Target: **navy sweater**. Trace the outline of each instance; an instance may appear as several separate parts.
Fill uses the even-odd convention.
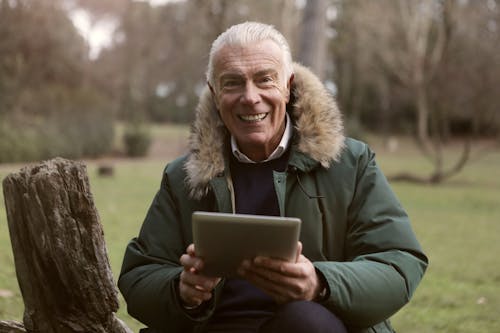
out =
[[[236,213],[246,214],[279,216],[279,206],[274,188],[273,171],[285,171],[288,159],[288,152],[281,157],[271,161],[254,164],[241,163],[232,156],[230,166],[235,195]],[[213,328],[220,327],[238,329],[255,325],[257,318],[267,319],[273,315],[276,305],[272,298],[256,287],[241,279],[227,279],[222,292],[221,299],[209,324]]]

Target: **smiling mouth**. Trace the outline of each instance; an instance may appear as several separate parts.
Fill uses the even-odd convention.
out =
[[[265,119],[269,113],[261,113],[257,114],[243,115],[238,115],[239,119],[245,122],[248,122],[253,123],[261,121]]]

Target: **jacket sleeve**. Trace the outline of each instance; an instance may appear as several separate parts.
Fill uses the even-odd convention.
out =
[[[365,144],[364,149],[357,161],[355,185],[350,204],[347,208],[347,233],[345,241],[346,262],[314,262],[315,267],[325,276],[330,292],[329,296],[323,304],[339,315],[347,325],[354,327],[370,327],[387,319],[409,301],[424,273],[428,262],[411,228],[409,219],[375,162],[374,154]]]
[[[214,307],[214,299],[205,307],[205,311],[193,315],[181,306],[178,294],[178,281],[182,268],[179,261],[180,256],[184,253],[187,246],[186,237],[183,232],[181,219],[175,197],[172,193],[167,173],[165,173],[159,190],[150,207],[143,224],[138,238],[134,238],[127,246],[118,283],[119,288],[126,301],[129,314],[136,318],[149,327],[168,332],[196,332],[212,314]]]

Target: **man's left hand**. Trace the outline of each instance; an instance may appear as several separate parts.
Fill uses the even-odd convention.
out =
[[[296,263],[267,257],[257,257],[252,260],[245,260],[241,265],[238,272],[242,277],[262,290],[272,297],[279,303],[284,303],[297,300],[306,300],[310,301],[316,299],[323,286],[311,261],[306,258],[302,253],[302,244],[298,242],[297,257]]]

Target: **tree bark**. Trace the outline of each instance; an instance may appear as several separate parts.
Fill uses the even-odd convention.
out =
[[[23,168],[20,172],[11,174],[4,179],[3,188],[9,229],[13,250],[17,276],[25,306],[23,322],[27,332],[59,333],[74,332],[132,332],[114,314],[119,306],[117,294],[108,259],[100,219],[94,204],[85,167],[82,163],[57,158],[37,165]]]
[[[13,321],[6,321],[0,320],[0,333],[26,333],[26,331],[24,327],[21,323]]]

